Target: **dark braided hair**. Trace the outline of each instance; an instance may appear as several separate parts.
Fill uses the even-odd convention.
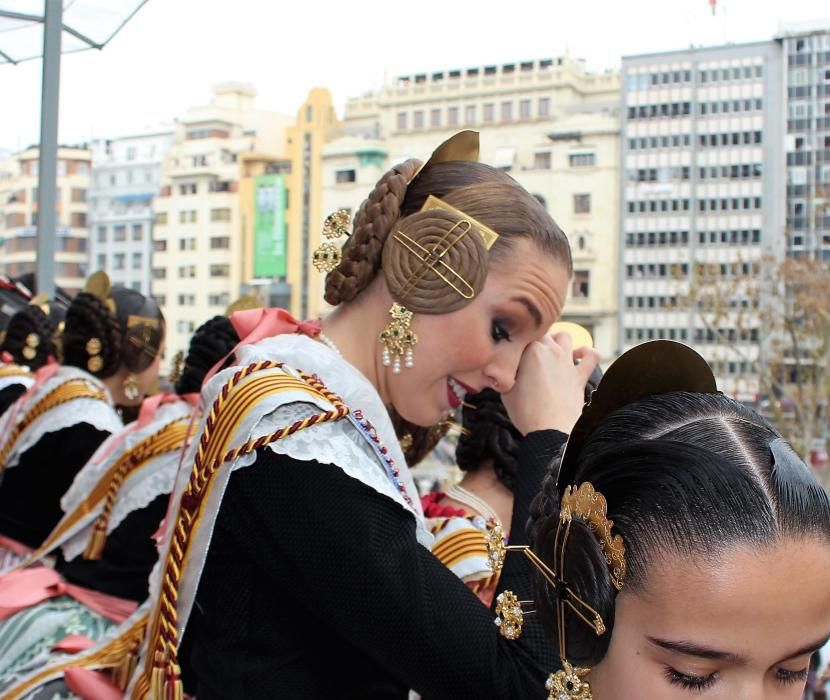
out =
[[[91,293],[81,292],[75,297],[67,310],[63,339],[63,364],[82,368],[100,379],[115,375],[122,365],[132,372],[140,373],[153,364],[165,335],[164,319],[156,303],[151,299],[134,290],[116,286],[110,290],[109,297],[106,301]],[[87,364],[91,355],[87,352],[87,342],[96,337],[101,343],[100,357],[102,361],[101,369],[92,372]],[[150,325],[143,323],[131,325],[133,319],[149,319]],[[114,303],[114,310],[109,306]]]
[[[518,462],[519,448],[522,435],[513,425],[502,402],[500,394],[492,389],[485,389],[479,393],[468,395],[465,400],[469,407],[465,405],[462,411],[464,431],[460,435],[456,449],[456,462],[462,471],[474,471],[480,468],[484,462],[491,460],[498,480],[512,492],[518,470]]]
[[[28,366],[33,371],[38,369],[46,363],[49,357],[57,358],[57,349],[55,341],[56,323],[39,307],[35,305],[27,305],[11,317],[0,350],[8,352],[14,359],[15,364]],[[37,336],[37,347],[32,347],[26,342],[31,336]],[[28,359],[24,353],[27,347],[34,352],[34,357]]]
[[[176,383],[175,390],[177,394],[199,393],[206,374],[213,366],[231,352],[239,341],[239,337],[229,319],[224,316],[216,316],[204,323],[196,330],[191,340],[181,376]],[[231,365],[233,358],[228,358],[221,369]]]

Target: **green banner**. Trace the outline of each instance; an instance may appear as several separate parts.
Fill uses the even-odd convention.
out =
[[[285,210],[286,193],[284,175],[255,175],[254,182],[254,276],[258,278],[271,278],[284,277],[286,273],[286,233]]]

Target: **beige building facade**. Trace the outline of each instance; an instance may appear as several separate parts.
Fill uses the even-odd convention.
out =
[[[73,295],[82,289],[87,275],[88,247],[87,210],[87,191],[89,186],[91,155],[87,148],[59,147],[57,157],[57,227],[55,239],[55,284]],[[0,169],[0,273],[16,277],[36,270],[37,239],[38,147],[33,147],[10,157]]]
[[[246,276],[244,223],[240,215],[240,181],[245,175],[244,164],[249,163],[248,153],[267,161],[277,161],[281,154],[290,118],[255,106],[256,91],[251,85],[228,82],[216,87],[212,101],[208,105],[192,108],[178,120],[175,136],[162,164],[160,192],[154,201],[155,219],[153,238],[152,289],[165,314],[168,325],[168,357],[185,348],[193,331],[208,318],[223,313],[228,305],[240,295]]]

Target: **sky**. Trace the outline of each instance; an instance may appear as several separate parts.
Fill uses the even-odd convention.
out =
[[[830,4],[825,0],[718,0],[714,17],[708,0],[478,0],[420,0],[416,2],[349,0],[150,0],[106,47],[62,57],[59,142],[69,144],[129,134],[172,121],[189,107],[209,102],[214,84],[231,79],[251,83],[258,89],[257,106],[293,115],[312,86],[328,86],[340,111],[347,98],[378,88],[388,78],[406,74],[563,55],[585,59],[592,70],[618,69],[622,56],[683,48],[769,39],[778,32],[780,22],[826,19],[825,25],[830,27]],[[0,149],[18,150],[38,141],[41,60],[14,65],[0,65]],[[41,0],[16,0],[30,5],[35,13],[41,7]]]

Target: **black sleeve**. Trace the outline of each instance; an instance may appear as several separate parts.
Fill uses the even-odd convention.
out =
[[[26,392],[26,387],[22,384],[12,384],[0,390],[0,416],[2,416],[9,407],[20,397]]]
[[[60,505],[60,499],[72,483],[76,475],[110,433],[99,429],[88,423],[78,423],[70,427],[43,435],[40,440],[20,456],[19,464],[13,468],[5,470],[0,487],[0,533],[34,548],[42,543],[63,515]]]
[[[556,663],[555,646],[544,639],[529,616],[525,635],[511,642],[499,636],[492,611],[485,607],[465,584],[416,541],[414,518],[395,502],[349,476],[336,466],[296,461],[263,448],[254,465],[234,473],[222,508],[232,506],[239,533],[238,545],[262,567],[262,575],[280,580],[290,579],[301,604],[395,677],[427,698],[544,698],[544,682]],[[530,499],[537,491],[549,457],[564,441],[566,436],[553,430],[529,435],[522,453],[513,519],[514,542],[522,542]],[[522,598],[532,597],[531,573],[525,558],[518,554],[508,558],[502,581]]]

